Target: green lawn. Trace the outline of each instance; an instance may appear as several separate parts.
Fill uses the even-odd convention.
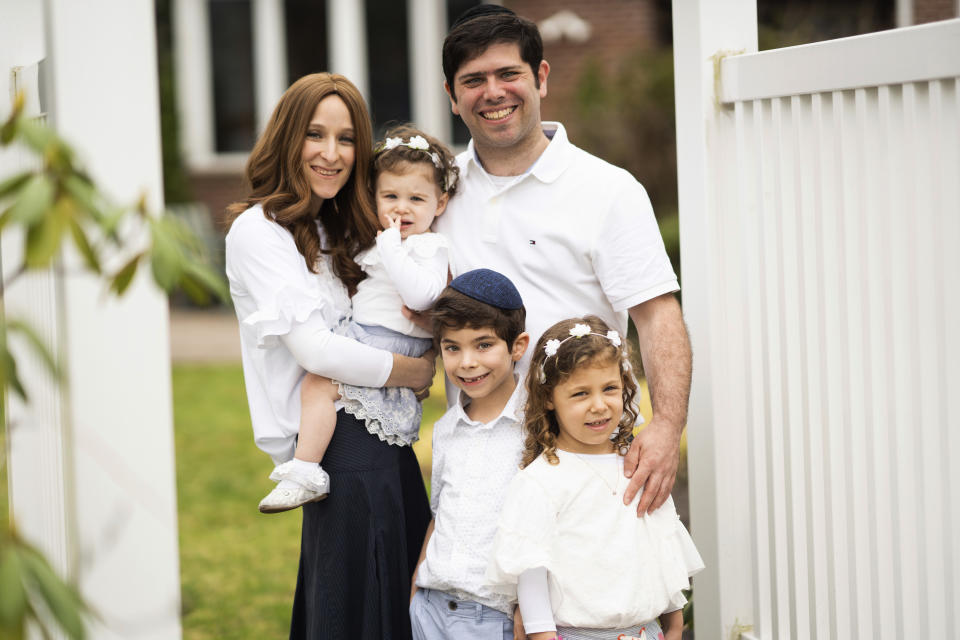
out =
[[[272,467],[271,460],[254,446],[240,366],[174,366],[173,377],[184,638],[188,640],[211,639],[281,638],[287,635],[296,578],[300,530],[300,510],[270,516],[258,513],[257,503],[274,485],[267,477]],[[444,404],[442,385],[436,386],[425,406],[425,429],[418,447],[422,467],[429,471],[429,445],[433,422],[441,415]]]

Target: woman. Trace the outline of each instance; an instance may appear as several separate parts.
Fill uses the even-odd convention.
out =
[[[256,443],[278,463],[293,458],[300,408],[300,384],[306,371],[353,385],[425,388],[433,377],[434,353],[430,351],[422,358],[409,358],[372,348],[337,334],[350,315],[350,298],[363,275],[353,256],[373,243],[377,228],[368,182],[372,150],[372,132],[366,106],[356,87],[341,75],[322,73],[302,77],[284,93],[247,163],[246,174],[252,191],[245,201],[230,206],[231,226],[226,239],[227,275],[240,326],[243,367]],[[322,462],[335,489],[326,500],[304,505],[300,563],[290,638],[407,638],[410,634],[407,608],[410,580],[430,513],[416,458],[410,448],[388,445],[351,416],[339,410],[336,429]]]

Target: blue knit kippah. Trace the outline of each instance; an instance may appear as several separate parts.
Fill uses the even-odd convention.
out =
[[[466,272],[451,281],[449,286],[455,290],[467,296],[495,307],[506,310],[513,310],[520,309],[523,305],[522,299],[514,284],[505,276],[493,270],[482,268]]]

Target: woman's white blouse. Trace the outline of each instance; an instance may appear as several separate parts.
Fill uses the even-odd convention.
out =
[[[689,576],[704,568],[702,561],[686,529],[680,521],[671,498],[657,510],[638,519],[636,512],[637,497],[630,506],[622,503],[627,481],[623,476],[623,458],[618,455],[580,455],[558,450],[559,464],[551,465],[542,455],[514,477],[502,510],[487,577],[496,585],[515,585],[519,576],[528,569],[543,567],[548,571],[550,598],[556,625],[585,628],[621,628],[647,621],[686,603],[681,590],[689,588]]]
[[[349,319],[351,304],[346,288],[330,269],[327,257],[322,255],[318,261],[318,273],[310,272],[289,231],[265,217],[261,205],[255,205],[235,219],[226,237],[226,270],[231,294],[239,322],[243,371],[256,444],[278,463],[292,458],[298,431],[300,408],[300,383],[305,372],[281,340],[295,327],[309,321],[338,333]],[[382,364],[374,368],[380,372],[377,377],[364,383],[374,387],[382,385],[392,366],[392,354],[366,348]],[[326,240],[319,224],[322,245]]]

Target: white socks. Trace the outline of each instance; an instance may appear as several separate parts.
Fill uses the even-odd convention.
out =
[[[290,462],[292,475],[295,477],[301,477],[306,478],[311,476],[319,466],[318,462],[305,461],[294,457]],[[304,485],[300,482],[295,479],[288,478],[279,481],[277,487],[283,489],[293,489]]]

